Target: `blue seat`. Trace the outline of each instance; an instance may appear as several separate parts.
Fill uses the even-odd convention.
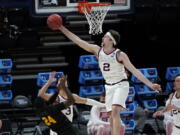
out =
[[[95,70],[93,71],[80,71],[79,76],[79,83],[82,84],[95,84],[102,83],[103,82],[103,78],[102,74],[100,70]]]
[[[158,78],[158,73],[156,68],[142,68],[138,70],[147,78],[152,82],[156,82]],[[139,80],[133,75],[132,74],[131,80],[132,82],[137,83],[141,83],[140,80]]]
[[[12,84],[13,79],[11,75],[7,74],[8,75],[0,75],[0,85],[3,86]]]
[[[5,73],[10,73],[12,68],[12,66],[13,64],[11,59],[0,59],[0,74]]]
[[[177,74],[180,74],[180,67],[168,67],[166,71],[166,80],[170,81],[174,80],[174,79]]]
[[[98,69],[99,67],[99,65],[95,55],[82,55],[81,57],[80,55],[79,61],[79,65],[78,65],[80,69]]]
[[[38,73],[37,82],[37,86],[41,87],[42,86],[47,82],[49,78],[50,72],[45,72],[47,73]],[[58,80],[58,78],[64,76],[64,73],[62,72],[56,72],[55,78]],[[56,81],[52,83],[51,86],[51,87],[55,87],[57,82]]]
[[[123,120],[129,118],[127,119],[132,118],[133,118],[135,110],[135,104],[133,103],[129,103],[131,104],[126,104],[126,108],[129,110],[122,110],[120,113],[121,117]]]
[[[96,85],[94,86],[82,86],[80,87],[79,96],[87,98],[99,98],[100,95],[103,91],[104,93],[104,86],[102,85]]]
[[[173,88],[173,82],[167,82],[166,84],[166,88],[165,92],[170,93],[172,92]]]
[[[153,97],[154,99],[154,97],[157,93],[157,92],[151,89],[147,86],[142,84],[138,85],[135,85],[135,90],[138,96],[144,99],[151,98]]]
[[[156,110],[158,105],[157,104],[157,100],[155,99],[152,99],[148,100],[143,100],[144,107],[150,111],[155,111]]]
[[[1,90],[0,93],[0,101],[4,101],[7,100],[5,101],[9,100],[8,101],[12,100],[13,96],[13,94],[11,90]]]
[[[127,120],[122,122],[124,123],[126,127],[125,131],[125,135],[133,135],[134,133],[135,126],[135,122],[132,118],[131,120]]]
[[[130,103],[134,101],[135,94],[135,90],[134,87],[130,87],[129,89],[129,93],[127,99],[126,98],[126,103]]]

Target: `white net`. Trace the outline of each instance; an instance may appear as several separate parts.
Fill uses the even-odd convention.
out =
[[[110,8],[110,5],[105,5],[107,6],[96,6],[92,7],[90,12],[86,11],[89,10],[88,7],[84,8],[86,7],[82,7],[82,11],[83,11],[86,17],[89,24],[89,34],[90,34],[94,35],[99,34],[103,32],[102,29],[102,25],[104,20],[107,13]]]

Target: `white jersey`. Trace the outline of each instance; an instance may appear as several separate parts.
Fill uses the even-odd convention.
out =
[[[180,111],[176,110],[172,110],[173,120],[174,125],[180,127]],[[173,105],[180,108],[180,96],[178,99],[176,92],[175,93],[172,98],[171,103]]]
[[[70,106],[66,109],[62,110],[62,112],[72,123],[73,119],[73,105]],[[66,99],[62,96],[58,95],[57,103],[58,102],[60,103],[66,101]]]
[[[171,111],[167,111],[169,112],[165,112],[164,115],[164,120],[163,120],[165,124],[166,125],[171,122],[172,124],[173,120],[172,113]],[[166,102],[166,106],[170,103],[170,99],[169,98]]]
[[[98,55],[99,65],[100,68],[104,78],[106,82],[106,83],[110,83],[110,84],[119,82],[120,81],[123,79],[127,79],[127,77],[124,66],[122,63],[118,62],[117,57],[117,52],[121,51],[118,49],[115,50],[109,54],[106,54],[103,49],[104,48],[101,48]]]

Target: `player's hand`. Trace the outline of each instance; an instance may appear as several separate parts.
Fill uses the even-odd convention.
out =
[[[58,88],[61,89],[66,89],[67,87],[67,75],[66,75],[61,78],[59,78],[58,84]]]
[[[167,112],[173,109],[176,110],[176,106],[172,105],[173,104],[168,104],[163,111],[163,112]]]
[[[51,83],[56,80],[55,79],[55,77],[54,79],[56,72],[54,71],[50,73],[48,81]]]
[[[156,111],[158,112],[153,113],[153,118],[157,118],[155,117],[162,115],[162,112],[160,111]]]
[[[160,85],[158,84],[152,84],[151,89],[152,89],[158,92],[162,90]]]

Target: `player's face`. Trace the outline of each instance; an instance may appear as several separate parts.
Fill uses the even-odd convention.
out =
[[[102,39],[102,45],[106,45],[113,44],[113,43],[109,36],[105,34],[103,38]]]
[[[175,78],[174,85],[176,89],[180,89],[180,78],[177,78],[176,80]]]
[[[105,103],[105,97],[104,96],[100,96],[100,102]]]

